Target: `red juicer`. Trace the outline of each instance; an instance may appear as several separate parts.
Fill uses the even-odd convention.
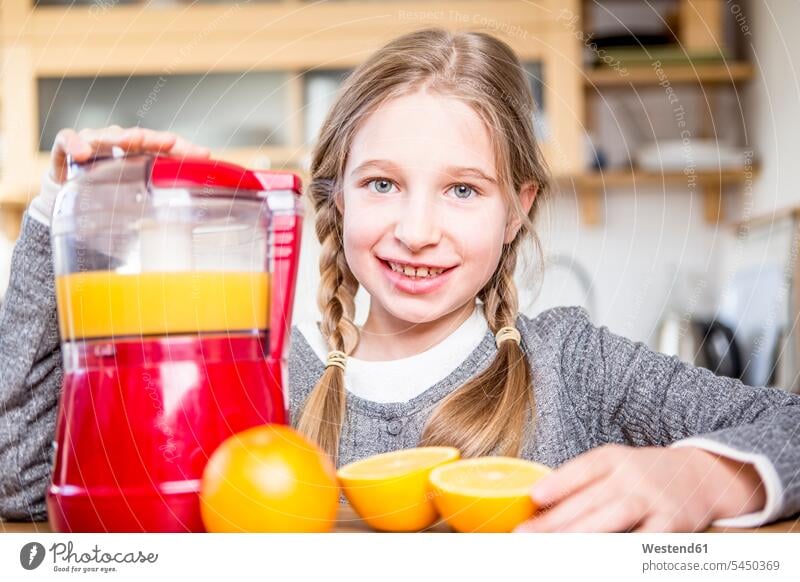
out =
[[[165,532],[204,531],[199,508],[199,483],[209,456],[220,443],[233,434],[256,425],[287,422],[286,361],[302,226],[299,176],[286,172],[256,171],[213,160],[144,155],[99,158],[70,168],[71,176],[59,194],[51,226],[59,322],[64,367],[54,446],[54,469],[46,500],[52,528],[60,532]]]

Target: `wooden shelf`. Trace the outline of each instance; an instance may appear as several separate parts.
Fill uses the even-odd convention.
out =
[[[587,69],[584,81],[586,88],[618,87],[657,85],[665,78],[672,84],[720,84],[744,82],[753,79],[753,68],[751,64],[744,62],[729,62],[713,65],[694,65],[664,66],[661,70],[664,77],[660,76],[659,71],[651,66],[627,67],[628,75],[622,75],[616,70],[607,68]]]
[[[442,22],[450,29],[471,29],[478,24],[471,19],[447,18],[448,15],[478,15],[490,22],[508,22],[531,34],[508,34],[506,39],[523,59],[538,58],[543,52],[540,40],[556,28],[563,31],[558,15],[563,3],[558,0],[540,0],[538,10],[516,0],[452,0],[438,3],[435,7],[424,1],[409,1],[398,4],[362,1],[345,2],[201,4],[189,6],[179,5],[150,8],[140,4],[110,6],[104,11],[91,6],[59,7],[38,7],[22,14],[18,22],[0,23],[0,34],[4,43],[30,47],[36,74],[43,76],[162,74],[167,66],[172,73],[214,72],[252,70],[297,70],[316,67],[349,68],[361,63],[367,55],[391,38],[425,24],[424,14],[439,15],[430,24]]]
[[[590,188],[594,187],[607,188],[616,188],[623,187],[630,188],[666,185],[686,184],[688,179],[684,172],[676,171],[653,172],[635,169],[614,169],[616,170],[596,171],[587,172],[574,176],[567,176],[561,179],[572,182],[580,188]],[[742,169],[720,169],[718,170],[698,170],[694,174],[700,183],[714,182],[719,183],[743,182],[749,173]],[[755,170],[751,168],[749,177],[753,178]]]
[[[579,194],[583,222],[588,225],[599,225],[602,221],[602,199],[609,190],[624,189],[635,192],[639,189],[664,189],[678,187],[682,185],[689,189],[691,184],[690,177],[679,171],[653,172],[631,169],[593,171],[557,179],[558,186],[563,190],[573,189]],[[704,216],[708,223],[718,223],[722,216],[722,194],[724,186],[741,184],[748,180],[753,180],[758,172],[757,166],[745,169],[696,170],[691,177],[704,198]]]
[[[776,208],[766,212],[762,212],[744,219],[737,220],[732,223],[733,228],[740,234],[746,233],[755,228],[772,227],[777,223],[790,219],[796,222],[800,219],[800,205],[794,204]]]

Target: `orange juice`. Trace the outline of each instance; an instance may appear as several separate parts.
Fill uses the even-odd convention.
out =
[[[56,291],[61,338],[65,340],[137,335],[238,331],[268,328],[269,308],[269,274],[262,272],[191,271],[187,272],[154,272],[123,274],[107,271],[93,271],[60,276],[56,278]]]

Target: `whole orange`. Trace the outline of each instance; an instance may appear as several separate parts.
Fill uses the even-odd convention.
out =
[[[205,528],[210,532],[328,532],[334,527],[338,507],[339,490],[334,467],[328,456],[316,445],[288,426],[268,424],[247,429],[228,438],[213,452],[203,472],[200,495],[201,513]]]

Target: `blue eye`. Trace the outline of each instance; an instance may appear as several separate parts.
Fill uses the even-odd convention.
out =
[[[475,189],[470,186],[466,184],[456,184],[452,189],[454,193],[457,198],[465,200],[470,198],[473,193],[477,193]]]
[[[381,178],[376,179],[372,179],[366,184],[369,186],[375,185],[373,191],[382,194],[386,194],[390,192],[393,185],[393,183],[389,180]]]

